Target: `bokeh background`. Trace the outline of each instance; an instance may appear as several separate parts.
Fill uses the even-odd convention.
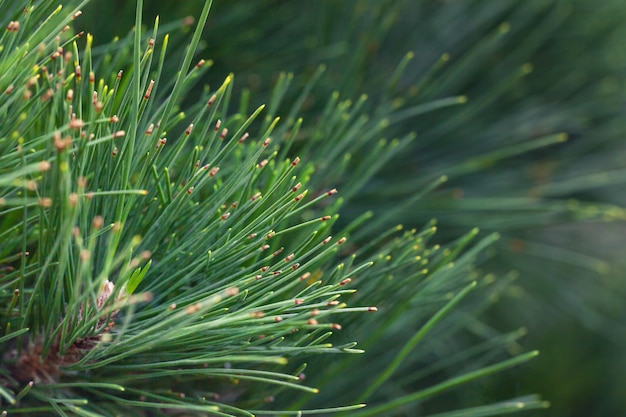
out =
[[[281,71],[294,72],[296,86],[304,86],[321,63],[327,67],[304,106],[304,117],[314,118],[333,91],[355,99],[366,92],[371,109],[388,94],[383,88],[408,50],[414,54],[398,84],[405,93],[401,105],[443,107],[428,113],[415,112],[393,121],[388,130],[390,137],[415,130],[418,137],[352,200],[343,214],[347,220],[367,210],[391,214],[390,222],[420,226],[435,216],[439,222],[439,239],[445,242],[477,226],[485,233],[497,230],[502,236],[485,268],[499,275],[515,271],[519,278],[485,314],[486,333],[526,327],[528,335],[520,342],[525,349],[538,348],[542,356],[525,366],[482,382],[480,403],[513,393],[538,392],[553,405],[549,410],[532,412],[526,415],[565,417],[626,415],[626,263],[624,259],[626,157],[625,134],[626,4],[620,0],[495,0],[388,0],[215,0],[203,40],[201,57],[214,61],[206,82],[215,86],[233,71],[238,91],[248,90],[252,103],[264,103]],[[121,0],[92,1],[77,24],[95,35],[97,44],[108,42],[116,36],[126,36],[134,21],[134,3]],[[158,12],[161,26],[172,32],[170,61],[174,70],[193,16],[201,9],[203,1],[146,0],[145,23],[151,26]],[[402,204],[441,174],[450,177],[446,183],[417,204]],[[467,96],[467,104],[444,107],[446,98]],[[551,134],[567,134],[567,140],[550,140],[539,146]],[[296,88],[287,93],[293,101],[300,91]],[[464,401],[449,394],[442,401]]]

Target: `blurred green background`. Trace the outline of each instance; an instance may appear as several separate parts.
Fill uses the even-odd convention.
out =
[[[486,269],[502,274],[515,270],[520,274],[515,286],[484,315],[494,332],[526,326],[529,335],[523,340],[524,349],[538,348],[543,354],[526,366],[483,382],[480,404],[502,396],[538,392],[553,404],[551,409],[527,414],[546,416],[626,416],[626,282],[624,206],[626,173],[625,119],[626,3],[620,0],[497,0],[389,0],[215,0],[199,56],[214,62],[206,82],[214,87],[233,71],[238,91],[249,89],[252,103],[264,103],[281,71],[293,71],[296,85],[303,86],[321,63],[328,68],[311,93],[302,116],[314,119],[333,90],[354,99],[367,92],[371,109],[387,94],[383,87],[407,51],[415,53],[398,85],[403,92],[402,105],[417,105],[460,95],[467,95],[468,103],[397,120],[388,127],[389,136],[415,131],[419,137],[353,199],[342,215],[348,219],[370,209],[378,213],[394,213],[390,222],[420,226],[433,217],[439,219],[439,239],[451,239],[477,225],[485,232],[497,231],[503,234]],[[121,0],[93,1],[77,25],[95,35],[97,43],[109,42],[115,35],[126,36],[134,20],[134,4]],[[202,6],[203,1],[146,0],[146,25],[152,25],[156,13],[172,34],[170,62],[175,69],[190,19]],[[442,174],[450,180],[417,204],[401,205],[411,195]],[[552,133],[566,133],[569,140],[535,148],[536,141]],[[450,395],[441,401],[462,401]]]

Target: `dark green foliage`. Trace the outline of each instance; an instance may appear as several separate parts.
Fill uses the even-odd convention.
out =
[[[625,290],[621,257],[624,195],[621,190],[624,179],[623,112],[624,86],[623,25],[626,9],[621,1],[564,0],[486,1],[264,1],[233,1],[217,3],[206,33],[206,54],[214,60],[216,73],[236,70],[256,97],[261,100],[279,70],[292,70],[304,81],[322,61],[328,68],[311,93],[320,99],[306,102],[312,118],[334,89],[355,100],[362,92],[370,96],[366,107],[380,102],[395,65],[408,50],[416,53],[397,85],[405,106],[465,94],[470,100],[464,105],[406,119],[387,130],[387,135],[417,131],[418,137],[393,162],[343,209],[344,219],[373,208],[378,215],[396,210],[411,192],[443,173],[452,179],[426,198],[393,212],[393,221],[417,225],[432,217],[439,218],[439,236],[449,239],[474,226],[501,232],[503,236],[491,266],[499,271],[520,270],[519,284],[489,317],[500,328],[527,324],[534,344],[556,353],[540,357],[524,380],[530,385],[540,384],[558,415],[619,415],[625,412],[617,390],[623,362],[624,330],[623,301]],[[194,13],[193,5],[161,2],[161,16],[174,19]],[[568,364],[586,363],[592,370],[582,379],[575,366],[558,366],[555,373],[549,365],[558,361],[555,355],[569,358]],[[237,28],[237,35],[226,35],[233,26]],[[566,133],[567,141],[553,135]]]
[[[591,365],[585,388],[573,382],[581,379],[574,367],[563,366],[555,375],[549,364],[558,359],[543,355],[525,380],[541,384],[558,413],[565,415],[622,414],[625,405],[614,399],[620,382],[609,375],[623,360],[624,331],[623,310],[624,284],[620,254],[623,214],[623,116],[624,83],[623,26],[626,10],[621,1],[598,2],[583,0],[553,1],[404,1],[382,2],[374,1],[270,1],[218,3],[206,35],[207,53],[215,62],[216,72],[236,70],[256,97],[262,98],[277,70],[292,70],[304,80],[323,61],[328,69],[312,93],[321,99],[306,103],[313,116],[334,89],[351,99],[368,92],[368,103],[378,103],[396,64],[409,49],[415,53],[398,85],[406,104],[467,94],[468,104],[402,120],[387,133],[417,131],[418,137],[384,169],[385,177],[379,176],[343,210],[344,218],[372,208],[379,214],[397,209],[406,196],[429,180],[445,173],[452,179],[438,191],[392,215],[394,221],[417,225],[433,216],[439,219],[440,236],[449,239],[471,226],[503,233],[492,267],[499,271],[520,270],[519,285],[491,316],[498,327],[527,324],[535,345]],[[180,18],[194,11],[173,4],[162,16]],[[224,36],[228,24],[238,27],[238,36]]]
[[[124,35],[133,23],[135,4],[123,1],[93,2],[74,26],[97,35],[93,48],[80,40],[74,48],[68,31],[61,40],[74,59],[50,61],[52,100],[18,106],[17,94],[3,96],[2,141],[25,147],[5,146],[0,171],[0,195],[9,208],[0,213],[3,265],[16,270],[0,276],[7,328],[2,395],[24,397],[23,407],[47,407],[45,412],[109,415],[141,407],[149,415],[173,415],[163,403],[206,412],[218,406],[224,415],[246,415],[244,410],[319,409],[367,402],[371,407],[343,412],[347,415],[392,415],[487,416],[546,406],[530,393],[540,388],[564,415],[619,414],[619,394],[610,395],[620,376],[585,388],[567,362],[586,360],[585,379],[592,381],[616,361],[605,340],[623,345],[622,284],[608,275],[612,246],[600,237],[625,215],[617,188],[622,182],[620,101],[622,97],[621,59],[611,51],[622,41],[618,28],[626,9],[614,0],[599,8],[592,1],[299,1],[241,0],[215,3],[196,55],[185,51],[194,29],[187,14],[201,20],[201,2],[149,2],[143,20],[150,28],[158,10],[160,28],[139,38],[137,31],[108,45],[113,35]],[[2,89],[26,85],[37,99],[45,94],[45,82],[28,86],[31,68],[54,50],[55,23],[32,31],[34,37],[52,33],[45,51],[30,54],[17,68],[5,49]],[[30,340],[37,348],[24,351],[28,360],[41,356],[59,375],[18,392],[35,373],[16,370],[11,350]],[[492,373],[536,356],[522,353],[524,329],[503,334],[494,329],[513,329],[528,323],[534,342],[549,353],[498,380]],[[545,336],[563,323],[584,323],[599,336],[583,355],[577,346],[586,338],[578,324],[554,342]],[[87,146],[77,129],[67,126],[71,109],[86,123],[84,132],[97,140]],[[42,335],[47,352],[65,351],[69,364],[37,351]],[[108,276],[115,277],[114,295],[100,302]],[[77,80],[74,57],[79,56],[84,79]],[[161,55],[165,32],[171,33],[167,55]],[[150,100],[142,98],[152,78],[156,81]],[[367,353],[350,356],[355,339]],[[88,84],[91,67],[103,83]],[[90,102],[96,89],[104,110]],[[155,38],[154,54],[146,47],[149,37]],[[223,127],[230,129],[223,142],[217,138]],[[13,297],[16,284],[27,297]],[[337,186],[340,198],[324,194]],[[104,83],[117,91],[107,97]],[[200,57],[211,61],[193,68]],[[92,320],[75,327],[87,314]],[[563,392],[578,393],[576,402]]]

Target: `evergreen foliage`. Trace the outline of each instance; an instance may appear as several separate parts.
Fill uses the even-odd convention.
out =
[[[249,88],[252,101],[263,102],[280,70],[295,71],[294,85],[299,86],[313,75],[322,61],[327,71],[316,83],[302,112],[305,121],[315,120],[328,96],[337,90],[353,100],[365,92],[369,93],[363,109],[371,114],[385,93],[396,64],[407,51],[413,52],[392,96],[394,105],[412,106],[465,95],[468,102],[410,117],[387,127],[387,138],[415,130],[418,137],[394,157],[387,166],[343,207],[340,222],[372,209],[378,214],[393,212],[393,221],[418,227],[432,217],[438,218],[437,242],[447,242],[477,225],[485,233],[496,231],[501,234],[487,268],[500,275],[519,270],[519,278],[502,295],[506,299],[489,309],[488,324],[500,330],[528,326],[527,346],[539,347],[543,353],[531,366],[522,368],[507,380],[497,381],[477,393],[447,397],[446,402],[463,402],[514,386],[539,387],[557,415],[624,415],[626,407],[620,388],[624,365],[624,264],[620,249],[623,245],[624,119],[624,22],[626,10],[622,1],[564,0],[491,1],[379,0],[331,1],[235,0],[215,3],[203,40],[215,67],[206,77],[214,83],[220,75],[236,69],[239,89]],[[194,3],[162,2],[158,7],[160,15],[172,22],[197,13]],[[418,202],[399,207],[417,190],[444,173],[450,179]],[[126,7],[121,0],[112,7],[101,2],[90,5],[99,17]],[[98,30],[108,38],[118,33],[100,25]],[[293,88],[285,94],[292,99],[300,89]]]
[[[554,46],[547,41],[578,16],[579,7],[543,1],[440,4],[428,1],[283,2],[279,1],[158,3],[161,15],[181,18],[152,21],[142,2],[94,2],[90,10],[115,33],[100,33],[98,22],[79,16],[87,2],[67,0],[60,9],[46,1],[0,1],[7,30],[0,40],[0,142],[0,355],[0,408],[10,415],[157,416],[339,415],[356,417],[389,415],[492,416],[547,407],[537,395],[507,390],[486,395],[480,381],[537,356],[519,343],[525,328],[502,334],[492,328],[508,321],[480,319],[499,297],[515,294],[516,270],[539,277],[554,264],[605,274],[609,264],[550,238],[556,224],[624,219],[621,201],[592,193],[624,180],[620,171],[594,161],[616,148],[612,122],[618,79],[606,77],[605,66],[575,69],[559,83],[549,84],[532,78]],[[554,305],[583,320],[590,316],[570,301],[589,289],[576,283],[534,306],[540,316]],[[441,31],[437,21],[452,22],[472,16],[458,31]],[[616,20],[621,9],[610,2],[602,16]],[[108,39],[131,26],[134,15],[134,31],[107,44]],[[592,127],[602,140],[592,143],[583,136]],[[596,28],[593,40],[610,36]]]

